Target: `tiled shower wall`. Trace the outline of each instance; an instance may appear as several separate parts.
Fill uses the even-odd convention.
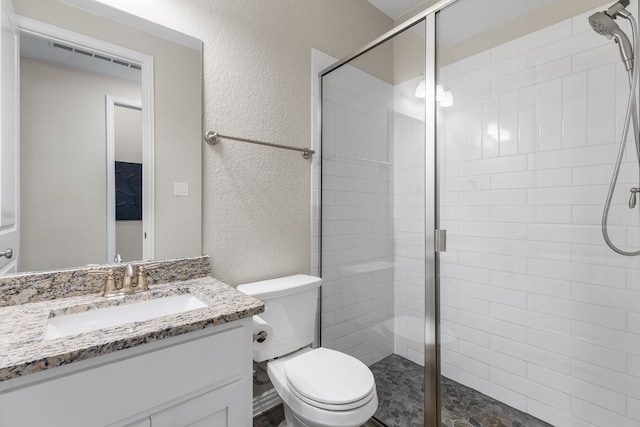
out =
[[[600,232],[601,213],[614,165],[628,94],[628,81],[615,44],[591,31],[584,14],[441,68],[439,77],[453,92],[455,106],[441,110],[440,143],[443,148],[442,165],[441,225],[448,230],[448,251],[442,254],[441,298],[443,339],[442,374],[558,426],[638,426],[640,422],[640,258],[617,255],[606,247]],[[630,187],[639,185],[632,141],[628,147],[610,218],[610,233],[614,241],[628,248],[640,248],[640,212],[626,207]]]
[[[324,78],[322,116],[323,159],[322,190],[322,345],[353,355],[369,365],[393,353],[394,265],[392,189],[392,149],[388,143],[393,130],[390,116],[393,103],[393,86],[351,66],[345,66]]]

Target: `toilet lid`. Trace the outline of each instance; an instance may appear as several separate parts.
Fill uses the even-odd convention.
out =
[[[285,368],[288,383],[296,393],[318,403],[333,405],[342,405],[360,401],[371,394],[375,386],[374,378],[368,367],[358,360],[348,355],[330,349],[318,348],[296,357],[286,363]]]

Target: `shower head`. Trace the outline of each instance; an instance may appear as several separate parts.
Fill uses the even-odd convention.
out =
[[[604,12],[596,12],[588,18],[591,26],[597,33],[605,36],[609,39],[613,38],[619,47],[622,60],[627,70],[631,70],[633,67],[633,50],[630,41],[626,35],[615,22],[613,17]],[[622,6],[620,2],[613,6],[609,10],[615,9],[616,16],[624,16],[624,13],[619,12],[622,10],[627,11],[622,7],[616,9],[616,5],[620,4]]]

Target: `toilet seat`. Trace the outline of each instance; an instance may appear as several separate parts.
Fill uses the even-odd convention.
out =
[[[335,411],[351,410],[362,406],[374,397],[375,385],[374,378],[368,367],[358,360],[345,354],[325,348],[320,348],[304,353],[286,362],[284,366],[287,383],[292,393],[297,397],[308,404],[323,409]]]
[[[267,371],[276,391],[285,404],[285,413],[287,406],[297,419],[303,421],[302,425],[318,427],[319,426],[350,427],[363,425],[375,412],[378,405],[378,400],[375,385],[373,385],[371,394],[366,396],[361,400],[346,404],[331,404],[321,403],[305,397],[292,387],[286,373],[286,367],[290,362],[311,352],[316,352],[321,349],[304,348],[286,356],[268,361]],[[352,359],[351,356],[342,355]]]

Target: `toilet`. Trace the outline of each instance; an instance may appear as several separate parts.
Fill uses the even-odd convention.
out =
[[[272,332],[265,342],[253,341],[253,359],[257,362],[267,361],[267,373],[284,404],[285,418],[279,427],[356,427],[365,423],[376,412],[378,401],[374,378],[368,367],[356,358],[334,350],[323,348],[309,348],[314,340],[318,290],[322,279],[307,275],[296,275],[240,285],[238,290],[265,302],[265,312],[258,316],[254,316],[254,322],[270,324]]]

